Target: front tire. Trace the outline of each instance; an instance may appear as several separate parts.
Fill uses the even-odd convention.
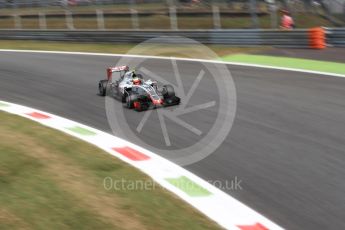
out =
[[[169,85],[164,85],[162,90],[162,94],[164,98],[170,98],[175,96],[175,92],[173,86]]]

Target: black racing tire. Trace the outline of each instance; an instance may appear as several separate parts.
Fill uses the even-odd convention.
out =
[[[126,98],[127,98],[126,94],[125,94],[121,96],[121,101],[122,103],[126,103]]]
[[[127,96],[132,92],[130,91],[131,89],[124,88],[124,93],[119,95],[121,95],[121,101],[122,103],[126,103],[126,100]]]
[[[173,97],[175,96],[175,92],[173,86],[169,85],[163,85],[162,94],[164,98],[168,98]]]
[[[134,108],[134,102],[138,100],[138,96],[136,94],[130,93],[129,93],[126,98],[126,106],[129,110],[130,109]]]
[[[165,106],[177,105],[180,104],[181,99],[179,97],[173,96],[175,97],[170,97],[165,100]]]
[[[104,97],[105,95],[106,97],[107,91],[108,80],[101,80],[100,82],[99,80],[98,92],[99,90],[99,95]]]

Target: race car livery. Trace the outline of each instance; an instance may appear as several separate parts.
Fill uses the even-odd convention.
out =
[[[180,103],[180,98],[175,95],[174,88],[170,85],[165,85],[160,89],[158,89],[157,82],[150,80],[144,80],[142,75],[138,74],[134,71],[130,71],[128,66],[120,66],[116,67],[111,67],[107,69],[107,79],[99,81],[98,90],[99,88],[99,95],[104,96],[110,96],[121,101],[127,108],[131,109],[133,108],[137,111],[141,111],[146,110],[151,108],[162,107],[177,105]]]

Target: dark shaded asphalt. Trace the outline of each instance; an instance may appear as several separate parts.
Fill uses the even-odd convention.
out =
[[[345,63],[345,48],[338,47],[336,48],[332,47],[334,48],[328,48],[323,50],[307,49],[301,49],[285,48],[287,49],[281,48],[274,48],[266,50],[261,52],[255,53],[256,54],[274,56],[288,57],[295,58],[300,58],[316,60],[325,61],[330,61],[334,62]]]
[[[288,229],[345,229],[345,79],[339,78],[257,68],[248,68],[229,65],[237,90],[237,113],[233,127],[223,144],[212,155],[201,161],[186,168],[207,180],[230,180],[237,176],[242,182],[242,190],[224,190],[234,197],[263,214],[278,224]],[[105,113],[104,99],[96,95],[97,81],[104,76],[105,68],[116,62],[117,58],[107,57],[53,54],[26,54],[0,52],[0,99],[33,107],[72,119],[109,132],[109,127]],[[171,77],[167,70],[172,63],[162,60],[148,60],[144,66],[163,76]],[[185,75],[195,76],[198,63],[177,61],[178,65]],[[160,140],[161,135],[150,121],[145,127],[150,133],[145,139]],[[181,137],[176,142],[186,146],[192,139],[191,133],[174,134]],[[199,90],[209,92],[201,95],[199,100],[213,99],[217,96],[202,88]],[[207,129],[207,121],[198,121],[199,117],[195,114],[185,118],[201,124]],[[133,120],[141,115],[133,112]],[[173,132],[175,124],[168,124]]]

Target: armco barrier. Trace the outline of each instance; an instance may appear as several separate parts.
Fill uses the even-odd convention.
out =
[[[341,47],[345,47],[345,28],[327,28],[326,32],[327,34],[327,44],[332,45],[330,46]]]
[[[155,37],[165,36],[169,37],[178,36],[182,36],[190,38],[205,44],[220,44],[238,46],[256,46],[261,45],[268,46],[285,47],[306,48],[310,47],[310,43],[308,34],[308,30],[298,29],[290,31],[274,30],[250,29],[237,29],[233,30],[179,30],[175,31],[169,30],[142,30],[138,31],[130,30],[47,30],[0,30],[0,39],[19,40],[36,40],[59,41],[97,42],[135,43],[139,43]],[[327,31],[327,43],[334,46],[345,46],[345,29],[333,29],[329,28]],[[170,42],[174,42],[173,37]]]

